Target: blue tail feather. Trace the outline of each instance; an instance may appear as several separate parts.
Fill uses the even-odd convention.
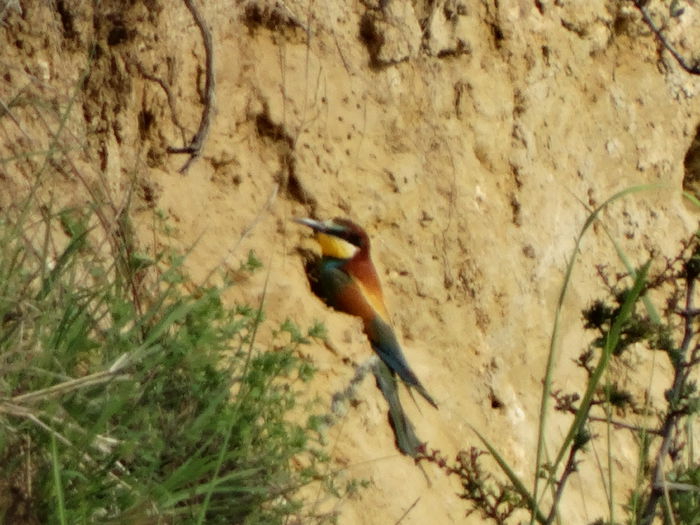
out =
[[[432,405],[437,409],[437,404],[421,383],[409,365],[397,340],[392,328],[378,317],[372,321],[371,326],[370,342],[374,350],[390,369],[398,375],[408,386],[413,387]]]

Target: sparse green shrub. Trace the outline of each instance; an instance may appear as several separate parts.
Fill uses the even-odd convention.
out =
[[[0,523],[283,523],[291,516],[304,516],[303,522],[319,522],[332,516],[309,516],[296,492],[303,485],[322,478],[314,433],[309,426],[293,423],[288,414],[297,407],[296,392],[314,372],[295,350],[320,328],[306,335],[290,321],[283,324],[270,348],[259,346],[255,337],[262,320],[262,305],[228,308],[221,302],[222,287],[206,286],[186,292],[181,256],[160,254],[154,260],[137,253],[131,243],[126,220],[112,237],[88,210],[45,211],[38,220],[30,217],[30,203],[7,210],[0,219],[0,400]],[[240,271],[254,271],[257,267],[250,257]]]

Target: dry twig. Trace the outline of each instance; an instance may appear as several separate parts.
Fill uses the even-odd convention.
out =
[[[165,93],[174,124],[179,128],[184,143],[185,140],[185,132],[184,127],[179,120],[176,108],[175,96],[166,81],[159,77],[146,71],[142,63],[136,60],[129,62],[134,65],[141,76],[147,80],[155,83],[159,85]]]
[[[700,62],[694,59],[692,64],[687,61],[666,37],[659,27],[655,25],[648,10],[646,9],[647,0],[632,0],[634,5],[640,12],[645,23],[655,35],[660,43],[669,51],[683,69],[689,73],[695,75],[700,75]]]
[[[180,173],[185,173],[193,161],[200,156],[202,147],[210,126],[211,116],[213,111],[215,82],[214,77],[214,61],[212,37],[209,29],[204,19],[194,4],[192,0],[184,0],[185,4],[192,15],[202,35],[205,52],[205,84],[203,96],[204,98],[203,103],[204,105],[198,130],[192,139],[189,145],[181,148],[168,148],[169,153],[186,153],[191,156],[180,169]]]

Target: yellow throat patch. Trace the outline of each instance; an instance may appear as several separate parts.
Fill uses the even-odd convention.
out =
[[[334,236],[323,233],[316,233],[316,241],[321,245],[322,254],[325,256],[341,259],[349,259],[353,257],[359,248],[344,240]]]

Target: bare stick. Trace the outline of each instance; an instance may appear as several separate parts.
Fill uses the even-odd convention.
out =
[[[29,134],[25,130],[22,125],[12,113],[9,106],[5,104],[5,102],[0,99],[0,105],[6,114],[8,115],[18,128],[25,136],[28,139],[33,143],[35,142]],[[1,12],[0,15],[1,17]]]
[[[133,63],[138,71],[145,79],[158,84],[163,90],[166,96],[171,113],[173,121],[180,131],[184,143],[185,140],[185,131],[179,120],[176,109],[175,96],[167,83],[162,79],[152,74],[148,73],[140,62],[135,60],[129,63]]]
[[[589,416],[589,420],[604,423],[608,423],[612,425],[617,428],[625,429],[629,430],[633,432],[645,432],[649,434],[661,435],[661,431],[656,429],[648,428],[640,426],[629,424],[621,421],[615,420],[609,420],[609,419],[596,416]]]
[[[420,499],[420,495],[408,508],[395,523],[395,525],[399,525],[403,520],[415,507],[419,501]]]
[[[180,173],[186,172],[192,162],[201,155],[201,150],[210,126],[211,116],[213,111],[215,82],[214,77],[214,60],[212,39],[210,31],[204,19],[194,4],[192,0],[183,0],[188,9],[192,15],[201,33],[205,50],[205,69],[204,106],[200,123],[198,130],[187,147],[179,148],[168,148],[169,153],[186,153],[191,156],[180,169]]]
[[[38,400],[42,400],[48,397],[73,391],[73,390],[80,389],[118,379],[127,379],[128,377],[118,378],[119,372],[114,372],[110,370],[106,370],[78,378],[69,380],[37,391],[31,392],[13,397],[11,401],[15,403],[29,403]],[[4,400],[0,402],[0,411],[2,411],[4,406]]]
[[[668,40],[661,30],[655,25],[647,9],[646,9],[644,0],[632,0],[635,6],[640,12],[644,21],[652,31],[660,42],[671,54],[674,57],[681,67],[689,73],[695,75],[700,75],[700,65],[696,59],[691,65],[676,49]]]
[[[560,500],[563,494],[564,488],[569,476],[576,471],[577,465],[575,458],[576,454],[580,448],[574,444],[570,450],[569,456],[564,470],[558,482],[550,512],[545,523],[548,525],[554,522],[556,518]]]

